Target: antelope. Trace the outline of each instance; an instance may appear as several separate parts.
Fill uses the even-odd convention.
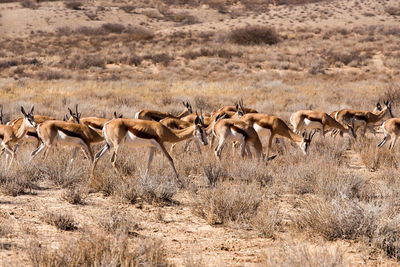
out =
[[[304,130],[313,129],[320,129],[323,136],[331,129],[339,129],[342,136],[344,132],[356,139],[356,135],[354,131],[354,128],[346,123],[347,129],[326,113],[312,110],[300,110],[292,114],[290,118],[290,122],[294,129],[293,131],[298,134]],[[354,120],[351,121],[354,127]]]
[[[211,114],[213,116],[217,114],[221,114],[224,113],[228,114],[230,112],[236,112],[239,106],[244,113],[258,113],[255,109],[249,108],[245,108],[243,105],[243,101],[241,98],[238,103],[234,105],[229,106],[225,106],[215,111]]]
[[[350,122],[354,118],[354,132],[356,133],[358,128],[362,126],[362,136],[364,136],[367,128],[371,130],[374,135],[376,134],[374,129],[374,125],[382,120],[388,115],[392,118],[394,117],[391,110],[391,101],[384,101],[384,104],[382,110],[374,114],[374,113],[368,111],[352,110],[345,109],[341,110],[336,113],[336,119],[339,123],[344,124]]]
[[[389,119],[384,122],[383,123],[381,127],[383,131],[384,135],[384,137],[382,141],[378,144],[379,149],[380,148],[389,140],[391,140],[389,147],[389,148],[392,152],[392,150],[396,142],[398,137],[400,134],[400,118],[393,118]]]
[[[250,159],[252,159],[252,157],[248,144],[252,144],[256,152],[257,159],[260,159],[262,155],[262,145],[258,135],[254,128],[250,125],[243,121],[235,119],[225,119],[222,115],[218,115],[215,120],[215,124],[213,128],[213,134],[218,140],[218,144],[214,151],[216,157],[219,161],[221,158],[221,154],[224,146],[226,142],[231,141],[236,141],[240,142],[241,146],[241,156],[244,157],[245,149],[247,149],[247,152]]]
[[[305,131],[302,135],[296,134],[289,128],[285,122],[278,117],[265,114],[258,113],[254,114],[249,113],[242,116],[240,120],[245,122],[254,128],[257,133],[261,136],[265,136],[269,135],[266,157],[268,160],[269,152],[271,148],[273,137],[276,135],[284,137],[289,139],[296,143],[301,149],[304,154],[306,154],[308,150],[310,144],[315,132],[310,133],[308,137]],[[285,147],[283,143],[281,144]]]
[[[11,155],[11,159],[8,165],[8,169],[10,167],[15,157],[15,152],[19,141],[25,136],[28,131],[29,127],[36,127],[36,123],[33,115],[34,107],[33,105],[29,113],[26,113],[23,107],[21,105],[21,112],[23,115],[23,119],[22,123],[18,126],[14,125],[13,126],[7,125],[0,125],[0,136],[2,148],[1,155],[5,150],[6,156],[6,166],[7,164],[9,155]],[[17,143],[13,150],[10,145],[13,143]],[[3,115],[1,109],[1,117]]]
[[[74,114],[69,108],[71,114],[77,123],[73,122],[53,120],[46,121],[38,125],[37,129],[37,133],[41,141],[41,145],[31,153],[31,160],[35,158],[39,153],[45,150],[44,159],[47,158],[49,150],[57,143],[64,145],[77,147],[75,148],[71,161],[75,158],[77,151],[81,148],[90,161],[93,161],[93,152],[90,144],[101,142],[105,139],[98,131],[87,125],[80,123],[80,119],[81,113]]]
[[[150,147],[150,152],[145,175],[147,176],[154,154],[156,148],[160,150],[168,160],[178,180],[180,180],[172,158],[165,148],[164,143],[176,143],[190,138],[194,136],[199,139],[200,139],[203,145],[207,145],[208,141],[205,133],[203,120],[197,116],[195,122],[189,127],[180,130],[170,129],[159,122],[136,119],[114,119],[108,122],[104,125],[103,132],[106,142],[105,146],[96,154],[93,162],[92,173],[93,178],[95,168],[98,161],[104,154],[107,151],[112,147],[113,151],[111,158],[112,165],[117,174],[119,172],[116,166],[117,155],[119,148],[123,145],[140,147],[145,146]]]
[[[85,117],[81,118],[81,114],[78,110],[78,104],[76,104],[75,111],[74,113],[69,107],[68,110],[71,115],[70,119],[66,114],[64,121],[80,123],[84,124],[91,128],[100,132],[101,134],[102,129],[107,121],[110,121],[110,119],[98,117]],[[113,114],[113,118],[122,118],[122,114],[117,114],[115,111]],[[76,118],[79,118],[79,121],[76,120]]]
[[[188,102],[182,102],[185,107],[184,111],[182,111],[179,115],[175,116],[172,115],[168,113],[159,111],[145,109],[140,111],[136,113],[135,118],[136,119],[159,121],[162,119],[169,117],[175,118],[179,118],[179,119],[193,112],[191,104]]]
[[[375,114],[376,114],[382,110],[382,107],[379,101],[376,104],[376,105],[373,111],[371,112]],[[338,111],[334,111],[329,114],[329,116],[336,120],[337,118],[336,119],[337,113],[341,110],[336,110]],[[336,136],[337,135],[339,131],[338,129],[334,129],[331,134]],[[341,131],[340,133],[342,134]]]

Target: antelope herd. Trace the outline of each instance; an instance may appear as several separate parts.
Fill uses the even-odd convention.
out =
[[[361,128],[360,135],[364,136],[367,129],[376,134],[374,127],[383,122],[381,127],[385,138],[377,146],[381,147],[390,139],[390,150],[392,150],[400,133],[400,118],[393,118],[390,101],[385,101],[382,105],[378,102],[373,112],[358,110],[344,109],[328,114],[324,112],[312,110],[302,110],[295,112],[289,117],[293,130],[286,124],[284,120],[276,116],[260,113],[253,109],[244,107],[242,99],[236,105],[221,107],[210,114],[193,112],[192,105],[188,102],[183,102],[184,110],[177,116],[164,112],[153,110],[142,110],[136,113],[135,118],[124,118],[115,112],[112,118],[86,117],[82,118],[77,105],[75,111],[69,110],[70,117],[64,115],[64,120],[57,120],[52,116],[33,115],[34,107],[27,113],[21,106],[22,116],[3,124],[3,107],[0,105],[0,136],[2,148],[1,154],[6,153],[6,169],[10,167],[15,157],[19,142],[25,137],[36,139],[38,143],[37,147],[31,154],[31,160],[44,151],[44,159],[46,159],[50,150],[57,144],[74,147],[71,161],[75,158],[80,148],[92,163],[91,175],[93,176],[98,161],[108,150],[112,150],[111,164],[118,174],[116,163],[119,149],[123,146],[136,147],[149,147],[149,155],[146,172],[147,176],[156,149],[160,150],[168,160],[177,178],[179,177],[172,158],[170,154],[176,143],[186,140],[185,151],[193,140],[201,154],[200,143],[207,147],[208,137],[212,139],[209,146],[214,147],[215,138],[218,142],[214,149],[216,159],[221,160],[223,148],[230,142],[240,143],[240,155],[252,159],[251,147],[253,147],[257,160],[270,160],[277,156],[269,157],[274,136],[286,151],[285,139],[289,139],[298,146],[305,155],[317,130],[324,137],[329,130],[334,137],[345,133],[353,139],[357,138],[357,132]],[[104,147],[94,155],[92,145],[101,142],[105,142]],[[267,136],[268,140],[265,154],[260,137]],[[165,147],[166,143],[173,144],[169,152]],[[385,117],[392,117],[385,121]]]

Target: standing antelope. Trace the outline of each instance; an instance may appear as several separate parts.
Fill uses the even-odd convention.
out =
[[[224,116],[218,115],[215,120],[216,122],[213,128],[213,135],[219,140],[218,145],[215,149],[215,154],[218,160],[220,160],[222,151],[226,142],[231,141],[236,141],[240,142],[241,146],[241,156],[244,157],[245,149],[247,149],[247,152],[250,159],[252,159],[252,157],[248,144],[252,144],[256,152],[256,156],[260,159],[262,155],[262,145],[258,135],[254,128],[250,125],[243,121],[235,119],[230,119],[220,118]]]
[[[391,151],[392,150],[396,142],[398,137],[400,134],[400,118],[392,118],[387,120],[381,125],[384,135],[384,137],[382,141],[377,145],[380,149],[387,141],[387,140],[391,140],[389,147]]]
[[[66,146],[72,146],[76,147],[72,155],[71,161],[74,159],[80,147],[85,153],[88,158],[93,162],[93,152],[91,146],[91,144],[100,142],[104,140],[103,136],[96,130],[89,126],[80,123],[80,113],[74,114],[70,109],[70,113],[78,123],[54,120],[52,121],[46,121],[38,125],[37,129],[37,133],[42,143],[37,149],[32,152],[31,156],[31,160],[37,156],[41,151],[45,150],[44,158],[46,159],[51,148],[57,143]]]
[[[355,138],[356,136],[355,131],[354,133],[354,128],[345,122],[347,129],[326,113],[312,110],[300,110],[292,114],[290,118],[290,122],[294,129],[293,131],[298,134],[304,130],[315,129],[320,129],[324,137],[326,132],[332,129],[337,129],[341,131],[342,136],[343,132]],[[354,120],[350,120],[353,124],[354,127]]]
[[[289,128],[283,120],[276,116],[272,116],[265,114],[257,113],[253,114],[249,113],[242,116],[241,120],[245,122],[254,128],[257,133],[261,136],[265,136],[269,135],[266,157],[268,160],[269,153],[272,143],[273,137],[276,135],[280,136],[285,137],[293,141],[300,147],[304,154],[307,154],[308,148],[315,133],[315,132],[311,133],[308,137],[305,131],[301,136],[295,133]]]
[[[342,124],[349,123],[354,118],[354,132],[356,133],[358,128],[362,126],[362,135],[364,136],[367,128],[371,130],[374,134],[376,133],[374,129],[375,124],[381,122],[388,114],[392,118],[394,117],[391,110],[391,101],[384,101],[384,106],[383,104],[382,110],[374,114],[374,113],[368,111],[352,110],[347,109],[341,110],[337,112],[335,117],[338,122]]]
[[[179,115],[175,116],[172,115],[168,113],[159,111],[145,109],[140,111],[136,113],[135,118],[136,119],[159,121],[165,118],[170,117],[175,118],[179,118],[179,119],[193,112],[191,104],[188,102],[182,102],[185,107],[184,111],[182,111]]]
[[[33,115],[34,108],[33,105],[29,113],[26,113],[23,107],[21,105],[21,112],[23,115],[23,121],[18,127],[15,125],[12,126],[8,125],[0,125],[0,138],[3,151],[1,152],[2,154],[4,150],[6,154],[6,166],[7,164],[9,155],[11,155],[11,159],[8,165],[8,169],[10,167],[14,159],[15,155],[15,151],[19,141],[25,136],[27,132],[29,127],[36,127],[36,123]],[[13,143],[17,144],[13,150],[10,145]],[[2,116],[2,111],[1,114]]]
[[[96,155],[93,163],[92,172],[93,177],[96,165],[98,161],[104,154],[108,150],[113,146],[113,153],[111,159],[112,165],[117,173],[119,173],[116,164],[118,149],[123,145],[141,147],[145,146],[150,147],[149,157],[146,172],[147,176],[154,155],[155,149],[158,148],[165,156],[168,160],[177,178],[179,177],[174,164],[173,160],[165,148],[163,143],[176,143],[180,141],[185,140],[194,136],[199,139],[200,139],[204,146],[208,144],[202,119],[197,117],[194,124],[187,128],[179,130],[170,129],[159,122],[136,119],[115,119],[106,123],[103,129],[103,134],[107,143]]]

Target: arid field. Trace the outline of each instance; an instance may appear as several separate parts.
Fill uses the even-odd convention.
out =
[[[107,152],[99,161],[94,176],[90,175],[91,161],[80,151],[72,162],[73,146],[55,146],[46,159],[40,155],[29,160],[38,143],[32,138],[23,138],[16,153],[16,158],[8,170],[4,153],[0,165],[0,265],[9,266],[400,266],[400,148],[398,143],[391,152],[388,145],[377,147],[383,138],[382,130],[378,127],[376,135],[368,131],[364,138],[358,131],[357,138],[316,133],[305,156],[297,145],[286,139],[286,151],[274,140],[270,154],[277,157],[270,160],[254,160],[240,156],[239,149],[228,144],[223,151],[221,161],[216,160],[213,147],[201,146],[201,155],[194,144],[184,151],[185,142],[179,142],[171,154],[179,176],[179,183],[166,157],[161,153],[155,153],[149,174],[145,175],[149,151],[147,147],[133,149],[121,146],[116,163],[120,173],[115,172],[110,162],[111,153]],[[3,107],[3,123],[22,116],[20,106],[28,110],[34,105],[34,114],[52,116],[60,121],[78,103],[82,118],[93,116],[111,119],[114,111],[126,118],[134,118],[136,113],[144,109],[163,111],[176,115],[185,110],[182,101],[190,101],[194,111],[211,112],[244,99],[244,106],[266,114],[278,116],[292,128],[288,120],[294,111],[309,109],[330,112],[342,109],[373,111],[377,102],[391,101],[393,116],[400,116],[400,3],[395,0],[128,0],[70,1],[0,0],[0,103]],[[104,141],[92,146],[95,153],[102,149]],[[265,150],[268,138],[260,136]]]

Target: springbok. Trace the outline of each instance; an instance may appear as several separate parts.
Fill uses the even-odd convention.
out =
[[[75,114],[70,109],[70,113],[78,123],[73,122],[53,120],[46,121],[38,125],[37,129],[37,133],[41,141],[41,145],[31,153],[31,160],[37,156],[41,152],[45,149],[44,159],[46,159],[51,148],[57,143],[66,146],[72,146],[76,147],[72,155],[71,161],[74,159],[80,147],[82,149],[90,161],[93,161],[93,152],[90,144],[101,142],[105,139],[98,131],[87,125],[80,123],[80,113]]]
[[[218,144],[214,151],[217,158],[219,161],[221,158],[221,154],[224,147],[225,143],[229,142],[238,141],[241,145],[241,156],[244,157],[245,149],[247,149],[247,152],[250,159],[252,159],[252,155],[248,146],[250,143],[255,148],[256,155],[259,160],[262,156],[262,145],[258,135],[254,128],[250,125],[243,121],[235,119],[226,119],[222,117],[225,115],[218,115],[215,119],[215,124],[212,129],[214,135],[218,140]]]
[[[23,120],[21,124],[12,126],[8,125],[0,125],[0,136],[2,148],[1,155],[5,150],[6,156],[6,167],[7,165],[9,155],[11,155],[11,159],[8,165],[8,169],[10,167],[15,157],[15,152],[19,141],[25,136],[28,131],[29,127],[36,127],[36,123],[33,115],[34,107],[33,105],[29,113],[26,113],[23,107],[21,105],[21,112],[23,115]],[[10,148],[12,143],[15,143],[15,149]],[[1,116],[2,118],[2,111]]]
[[[244,114],[240,119],[254,128],[258,135],[263,136],[269,136],[267,149],[266,158],[269,159],[269,152],[271,148],[273,139],[276,135],[287,138],[291,140],[297,144],[301,149],[304,154],[306,154],[312,139],[316,131],[310,133],[308,137],[305,131],[302,135],[295,134],[287,125],[283,120],[278,117],[265,114],[257,113],[250,113],[248,114]],[[287,147],[282,144],[285,148]]]
[[[124,145],[135,147],[150,147],[149,159],[147,165],[146,174],[147,176],[154,154],[156,148],[162,152],[168,160],[175,174],[177,179],[179,179],[173,160],[165,148],[164,143],[176,143],[194,136],[199,139],[200,139],[204,146],[208,144],[204,128],[204,124],[201,118],[197,117],[194,123],[189,127],[179,130],[170,129],[159,122],[146,120],[134,119],[114,119],[104,125],[103,132],[106,142],[105,146],[95,155],[95,157],[92,168],[92,175],[93,177],[96,165],[99,159],[112,147],[113,149],[113,153],[111,159],[112,165],[116,172],[119,173],[116,164],[117,156],[119,148]]]
[[[320,129],[323,136],[325,136],[325,133],[332,129],[339,129],[342,136],[344,132],[356,139],[356,135],[353,128],[354,124],[354,119],[351,120],[353,126],[351,126],[345,122],[347,129],[341,124],[339,123],[325,112],[316,111],[312,110],[301,110],[293,113],[290,118],[290,122],[294,129],[293,131],[298,134],[304,130],[316,129]]]
[[[380,148],[389,140],[391,140],[389,147],[390,150],[393,150],[393,148],[396,142],[398,137],[400,134],[400,118],[392,118],[387,120],[381,125],[384,134],[384,138],[383,139],[378,145],[379,149]]]
[[[382,110],[374,114],[374,113],[367,111],[355,110],[351,110],[347,109],[341,110],[336,113],[335,118],[338,122],[344,125],[346,123],[350,123],[353,118],[354,120],[354,132],[357,132],[358,128],[362,127],[362,136],[364,136],[367,128],[371,130],[372,133],[376,134],[376,133],[373,127],[382,120],[388,115],[392,118],[394,117],[391,110],[391,101],[384,101],[384,106],[383,104]]]
[[[135,118],[136,119],[159,121],[165,118],[170,117],[175,118],[179,118],[179,119],[189,114],[193,113],[192,107],[190,103],[188,102],[182,102],[185,107],[185,108],[179,115],[175,116],[168,113],[154,110],[149,110],[145,109],[140,111],[136,113]]]

